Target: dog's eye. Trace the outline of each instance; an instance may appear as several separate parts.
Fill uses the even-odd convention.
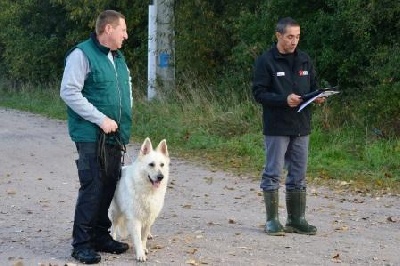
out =
[[[163,167],[164,167],[164,163],[161,163],[160,166]]]
[[[153,163],[149,163],[150,168],[151,167],[154,167],[156,165]]]

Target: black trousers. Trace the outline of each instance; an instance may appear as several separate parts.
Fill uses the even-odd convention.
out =
[[[102,161],[98,154],[98,147],[97,143],[84,143],[80,142],[76,144],[75,142],[79,157],[76,162],[80,184],[80,187],[75,208],[75,215],[72,235],[73,239],[72,246],[75,248],[85,247],[90,247],[92,243],[109,237],[109,229],[111,226],[111,222],[108,217],[108,210],[115,192],[117,182],[120,177],[121,161],[122,154],[120,146],[116,145],[105,145],[105,154],[106,160]]]

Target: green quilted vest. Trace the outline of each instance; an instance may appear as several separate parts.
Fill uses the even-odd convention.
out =
[[[95,40],[91,38],[79,44],[70,50],[68,54],[75,48],[81,49],[88,59],[91,71],[86,78],[82,92],[83,96],[101,112],[110,118],[116,121],[118,125],[121,141],[126,145],[129,141],[131,128],[132,114],[130,99],[129,73],[123,56],[120,51],[116,51],[114,58],[115,69],[107,56],[109,49],[101,45]],[[68,107],[67,109],[69,134],[74,142],[96,142],[101,131],[98,126],[84,119]]]

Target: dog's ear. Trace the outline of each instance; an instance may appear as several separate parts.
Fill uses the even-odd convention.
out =
[[[169,157],[166,141],[166,139],[164,139],[158,144],[157,148],[157,152],[158,151],[164,154],[165,156]]]
[[[149,154],[153,149],[152,146],[150,139],[150,138],[147,137],[144,141],[141,147],[140,154],[143,155]]]

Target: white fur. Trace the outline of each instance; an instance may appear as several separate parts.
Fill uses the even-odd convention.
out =
[[[153,150],[150,139],[146,138],[142,145],[138,156],[132,164],[123,168],[121,180],[118,182],[115,195],[110,207],[110,217],[113,223],[112,230],[115,240],[129,235],[132,239],[137,261],[143,262],[147,260],[148,251],[146,246],[148,237],[151,238],[150,229],[163,207],[169,175],[169,165],[170,161],[165,138],[160,142],[157,148]],[[158,184],[157,181],[162,175],[163,178]]]

